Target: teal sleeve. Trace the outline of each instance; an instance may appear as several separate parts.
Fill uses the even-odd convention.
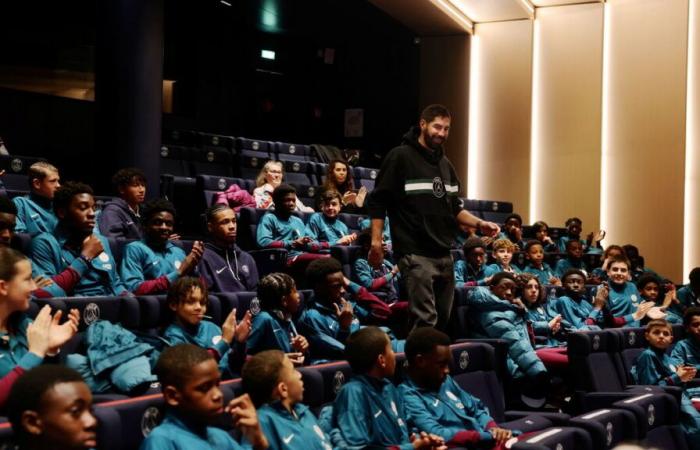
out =
[[[26,370],[29,370],[42,364],[43,358],[31,352],[27,352],[20,360],[18,364],[20,366]]]
[[[33,276],[43,276],[47,278],[51,278],[61,273],[65,268],[58,265],[60,260],[60,255],[56,255],[54,247],[48,234],[43,234],[36,237],[31,241],[30,252],[32,262]],[[68,267],[72,268],[82,277],[90,268],[86,262],[81,258],[75,258]],[[54,297],[63,297],[69,294],[60,287],[58,283],[54,283],[42,289]]]
[[[140,247],[133,245],[127,245],[124,250],[121,266],[121,277],[128,290],[133,292],[145,281],[144,272],[145,272],[144,261],[145,256],[144,253]]]
[[[414,428],[419,432],[423,431],[438,435],[443,438],[446,442],[451,440],[454,436],[460,430],[443,426],[438,420],[436,416],[426,405],[415,390],[411,390],[400,388],[400,391],[403,397],[404,406],[409,424],[409,429]]]
[[[465,265],[464,261],[460,260],[454,263],[454,273],[455,281],[458,287],[462,282],[463,284],[465,281],[464,273]]]

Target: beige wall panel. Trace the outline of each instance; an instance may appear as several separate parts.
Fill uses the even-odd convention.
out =
[[[685,283],[691,269],[700,266],[700,207],[700,0],[690,0],[688,67],[688,82],[686,162],[685,171],[686,182],[685,187],[685,232],[684,273],[683,278]]]
[[[602,65],[603,57],[603,4],[585,4],[563,7],[537,9],[533,47],[533,112],[530,223],[542,219],[552,226],[563,226],[567,218],[577,216],[583,220],[585,231],[599,227]]]
[[[601,224],[608,232],[607,243],[635,243],[646,258],[647,265],[678,282],[681,278],[683,246],[686,74],[688,4],[686,0],[609,0],[606,7],[604,88],[603,105],[603,147],[601,177]]]
[[[531,110],[531,87],[532,22],[528,20],[477,24],[472,39],[470,74],[471,85],[470,92],[469,163],[468,196],[472,198],[513,201],[516,211],[525,217],[529,217],[529,185]]]
[[[461,195],[466,195],[468,130],[469,60],[469,35],[457,35],[453,36],[433,37],[422,37],[420,60],[420,108],[435,103],[441,103],[448,107],[452,115],[452,120],[449,138],[445,146],[446,154],[454,166],[462,183]]]

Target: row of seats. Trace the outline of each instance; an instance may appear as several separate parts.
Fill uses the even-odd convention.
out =
[[[511,448],[518,449],[609,449],[624,441],[635,440],[664,449],[687,449],[685,440],[678,424],[678,407],[674,397],[663,393],[629,393],[601,408],[590,410],[572,418],[566,414],[550,412],[509,411],[505,408],[502,385],[495,369],[495,354],[492,347],[483,343],[473,342],[452,345],[451,375],[460,386],[482,400],[497,423],[503,427],[517,429],[530,434]],[[131,399],[122,399],[96,405],[94,412],[99,421],[98,440],[100,449],[126,450],[137,449],[144,438],[162,420],[165,406],[161,395],[155,394]],[[342,361],[299,369],[305,385],[305,403],[318,413],[323,407],[332,403],[343,384],[352,377],[352,371],[347,362]],[[222,382],[221,387],[226,402],[243,393],[241,379]],[[399,383],[403,380],[406,360],[404,354],[398,354],[394,382]],[[0,423],[0,443],[7,445],[11,442],[12,433],[8,423]],[[222,416],[220,427],[231,430],[231,419]]]

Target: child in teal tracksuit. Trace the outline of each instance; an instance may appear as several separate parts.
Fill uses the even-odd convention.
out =
[[[577,269],[569,269],[563,274],[562,282],[566,293],[555,301],[555,309],[572,328],[579,330],[598,330],[604,326],[604,318],[603,311],[608,294],[608,288],[604,286],[597,291],[596,296],[592,303],[586,299],[585,277],[584,273]]]
[[[685,383],[693,379],[697,370],[692,366],[677,365],[666,353],[667,348],[672,345],[673,337],[671,325],[664,320],[652,320],[646,325],[645,337],[650,346],[638,356],[631,371],[633,378],[637,384],[668,386],[679,386],[684,388],[681,400],[680,410],[681,416],[680,421],[687,438],[690,448],[700,448],[700,413],[695,409],[685,388]]]
[[[628,281],[630,268],[629,262],[625,257],[621,256],[612,259],[608,269],[609,291],[606,308],[612,316],[612,321],[611,325],[615,327],[640,327],[640,321],[655,304],[653,302],[643,301],[634,283]]]
[[[393,303],[399,300],[399,289],[400,273],[397,265],[386,259],[383,260],[380,268],[371,267],[367,259],[368,254],[371,242],[371,234],[370,230],[365,230],[359,234],[356,242],[362,249],[361,253],[355,261],[354,266],[354,273],[355,281],[370,292],[380,297],[387,303]]]
[[[143,221],[144,240],[128,243],[124,250],[121,266],[121,277],[129,290],[137,295],[150,295],[166,293],[171,284],[181,276],[190,274],[195,270],[204,250],[202,242],[196,241],[189,255],[171,241],[170,237],[173,233],[175,214],[174,206],[166,200],[158,199],[149,202],[141,208],[141,216]]]
[[[508,239],[498,239],[492,243],[492,252],[493,258],[497,261],[493,264],[489,265],[485,268],[485,274],[487,278],[491,277],[500,272],[506,272],[516,274],[521,273],[520,269],[511,263],[512,261],[513,255],[516,250],[516,246]]]
[[[262,430],[268,441],[270,450],[332,450],[331,439],[308,406],[302,404],[304,388],[301,373],[296,370],[293,364],[285,354],[278,350],[268,350],[256,354],[247,361],[243,369],[242,380],[243,390],[249,394],[258,411],[258,417]]]
[[[488,284],[489,279],[486,275],[486,268],[485,264],[486,256],[486,246],[480,237],[472,236],[467,239],[462,248],[465,259],[456,261],[454,265],[455,282],[457,287],[477,286],[484,286]]]
[[[219,385],[221,377],[215,360],[209,352],[197,346],[189,344],[182,344],[164,350],[157,362],[155,371],[161,384],[166,409],[165,418],[146,438],[140,446],[140,450],[241,450],[252,447],[253,450],[265,450],[269,445],[261,429],[253,403],[247,394],[233,399],[228,404],[224,404],[224,397]],[[212,425],[221,423],[221,419],[227,420],[242,432],[244,445],[234,440],[228,432]]]
[[[240,323],[236,323],[236,309],[232,311],[223,323],[221,328],[212,322],[204,319],[208,305],[208,295],[206,285],[198,278],[184,277],[177,280],[168,291],[167,302],[169,308],[174,314],[174,322],[164,330],[163,337],[171,346],[184,343],[190,343],[206,349],[219,361],[219,367],[224,378],[231,378],[239,373],[245,359],[245,342],[250,331],[251,323],[251,315],[249,310]]]
[[[334,446],[357,450],[369,447],[390,447],[405,450],[419,450],[442,446],[445,441],[441,437],[426,433],[433,430],[423,430],[411,441],[404,401],[398,390],[388,378],[393,376],[395,368],[395,357],[388,335],[376,327],[366,327],[352,334],[346,344],[345,354],[355,376],[340,389],[334,403],[331,421],[332,430],[331,435]]]
[[[297,290],[294,280],[288,275],[283,273],[272,273],[261,279],[258,285],[258,305],[250,304],[253,316],[251,333],[247,341],[247,353],[253,354],[266,350],[276,349],[287,353],[295,364],[303,364],[309,344],[305,337],[299,334],[292,319],[298,313],[300,306],[300,295]]]
[[[523,272],[534,274],[539,280],[541,285],[561,285],[560,279],[555,276],[555,272],[544,260],[544,248],[542,242],[535,240],[530,240],[525,246],[525,255],[528,261],[528,263],[523,270]]]
[[[60,179],[58,169],[54,166],[46,162],[37,162],[30,166],[27,173],[30,186],[30,193],[27,197],[21,196],[13,199],[17,209],[15,232],[20,233],[27,233],[33,236],[43,233],[52,233],[58,222],[52,203],[55,192],[60,186]]]
[[[686,338],[677,342],[673,349],[671,357],[677,365],[688,365],[693,366],[697,369],[700,369],[700,307],[692,307],[687,309],[684,315],[683,322],[685,329]]]
[[[637,278],[636,285],[642,300],[646,302],[652,302],[666,315],[664,319],[673,325],[683,323],[682,312],[676,307],[680,305],[676,297],[676,292],[675,287],[672,283],[664,284],[655,274],[647,273]]]
[[[491,446],[503,444],[512,437],[513,431],[499,427],[490,415],[488,408],[478,399],[461,388],[449,375],[449,365],[452,359],[450,348],[450,338],[445,334],[428,326],[414,330],[406,340],[406,356],[408,364],[408,377],[399,387],[399,391],[404,400],[409,425],[418,429],[426,429],[439,436],[451,447]]]
[[[313,214],[306,226],[306,230],[305,235],[317,242],[325,249],[335,245],[349,245],[353,243],[358,236],[354,233],[350,233],[346,224],[338,218],[341,208],[342,195],[336,190],[326,190],[321,195],[321,204],[322,212]]]
[[[556,277],[559,278],[569,269],[577,269],[583,272],[588,277],[586,266],[582,258],[583,252],[583,247],[579,240],[571,240],[566,242],[566,257],[563,258],[557,261],[554,272]]]

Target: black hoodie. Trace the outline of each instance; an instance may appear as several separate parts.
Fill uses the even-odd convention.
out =
[[[383,218],[389,215],[393,249],[398,258],[409,253],[429,257],[441,257],[449,255],[451,246],[458,230],[456,216],[461,210],[458,196],[459,182],[454,169],[441,148],[431,151],[421,146],[418,141],[419,129],[415,126],[404,135],[402,145],[391,150],[384,160],[374,188],[368,200],[368,210],[371,218]]]

